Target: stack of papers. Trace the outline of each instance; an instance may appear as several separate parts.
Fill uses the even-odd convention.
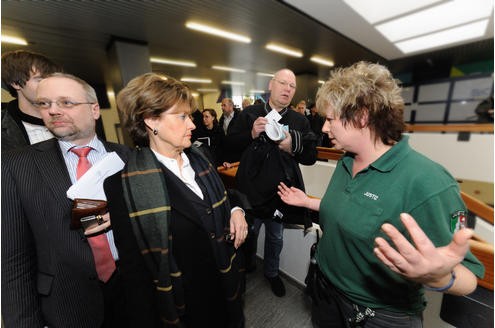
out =
[[[268,119],[268,122],[265,127],[265,132],[270,139],[274,141],[279,141],[285,139],[285,132],[288,132],[288,127],[287,125],[283,125],[277,122],[281,119],[281,115],[275,110],[273,110],[264,117]]]

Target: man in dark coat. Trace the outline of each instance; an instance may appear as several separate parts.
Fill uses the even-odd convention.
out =
[[[265,223],[264,273],[275,295],[280,297],[285,295],[285,287],[279,276],[279,261],[283,243],[283,223],[292,223],[296,220],[303,221],[305,214],[298,209],[290,206],[286,207],[277,194],[277,186],[282,181],[292,186],[305,189],[299,164],[308,165],[315,164],[317,155],[316,146],[316,137],[310,128],[308,120],[302,115],[288,108],[296,90],[296,77],[290,69],[282,69],[275,74],[269,84],[270,96],[268,103],[248,107],[242,111],[227,137],[234,146],[240,151],[245,150],[242,155],[237,173],[237,189],[246,194],[253,208],[249,213],[254,217],[254,231],[256,235],[261,225]],[[287,127],[283,140],[274,141],[269,138],[265,130],[269,121],[265,116],[272,111],[279,116],[278,123]]]

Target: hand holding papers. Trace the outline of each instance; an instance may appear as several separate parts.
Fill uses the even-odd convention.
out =
[[[281,119],[282,116],[275,110],[273,110],[264,117],[268,119],[268,122],[265,127],[265,131],[268,137],[274,141],[279,141],[284,139],[285,137],[285,132],[288,132],[288,127],[277,122]]]
[[[118,155],[114,152],[110,152],[102,159],[95,164],[75,183],[67,190],[67,197],[73,200],[77,198],[101,200],[106,200],[103,188],[103,183],[106,178],[121,170],[124,166],[124,163]]]
[[[103,188],[103,181],[109,176],[119,171],[124,167],[124,163],[115,152],[111,152],[93,166],[75,183],[67,190],[67,197],[75,201],[72,211],[71,229],[88,228],[105,224],[107,220],[103,220],[103,215],[107,212],[106,203],[106,197]]]

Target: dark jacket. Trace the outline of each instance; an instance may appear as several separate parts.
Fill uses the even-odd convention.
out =
[[[283,203],[277,193],[277,186],[282,181],[290,186],[294,186],[304,190],[304,184],[298,164],[309,165],[315,164],[317,155],[315,134],[310,129],[308,120],[302,115],[286,108],[279,113],[283,116],[278,123],[288,125],[292,140],[293,156],[280,150],[277,144],[269,139],[263,131],[258,138],[253,140],[251,136],[251,130],[254,122],[258,117],[266,115],[271,109],[268,104],[250,106],[242,111],[229,136],[232,143],[240,150],[244,150],[236,176],[237,188],[246,195],[253,208],[252,212],[256,217],[271,218],[276,209],[284,215],[282,222],[308,224],[308,218],[302,208],[290,206]]]
[[[242,111],[234,110],[234,115],[228,126],[227,133],[223,145],[223,162],[228,162],[232,163],[240,161],[240,159],[242,152],[241,150],[237,148],[235,144],[230,141],[230,136],[237,121]],[[223,131],[224,115],[222,115],[219,121],[219,125]]]
[[[1,148],[2,152],[20,148],[30,145],[29,137],[23,124],[22,121],[25,121],[29,123],[43,126],[44,124],[42,119],[30,116],[22,112],[19,108],[17,98],[8,103],[2,103],[1,118]]]

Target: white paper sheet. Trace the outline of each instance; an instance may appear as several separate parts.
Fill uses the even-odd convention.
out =
[[[107,200],[103,188],[103,183],[106,178],[121,170],[125,164],[119,156],[114,152],[108,152],[106,156],[94,165],[75,183],[67,190],[67,197],[73,200],[76,198],[80,198],[100,200]]]

